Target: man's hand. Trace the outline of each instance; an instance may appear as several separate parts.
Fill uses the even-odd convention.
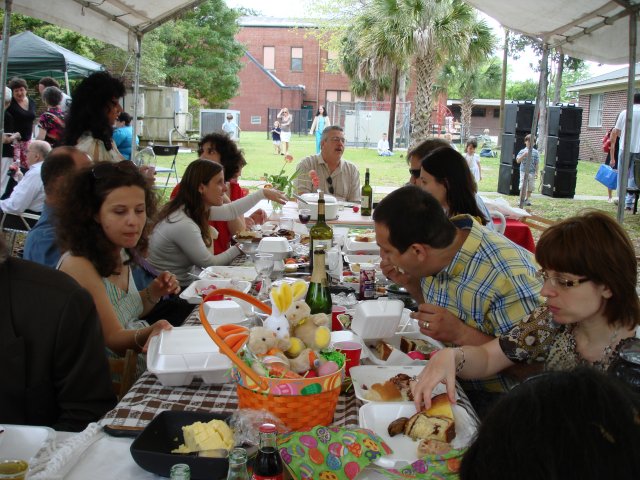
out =
[[[398,285],[406,288],[413,283],[413,278],[409,274],[403,273],[394,265],[387,260],[382,260],[380,264],[381,269],[383,274],[390,280],[394,283]]]
[[[445,308],[431,304],[423,303],[419,305],[418,311],[411,314],[411,317],[417,319],[421,333],[437,340],[447,343],[460,344],[459,340],[462,334],[464,323]]]

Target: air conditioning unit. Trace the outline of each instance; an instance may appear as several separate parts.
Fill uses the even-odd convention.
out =
[[[234,110],[210,109],[200,109],[200,135],[201,139],[205,135],[212,133],[223,133],[222,126],[226,119],[227,112],[233,114],[235,122],[240,126],[240,111]]]

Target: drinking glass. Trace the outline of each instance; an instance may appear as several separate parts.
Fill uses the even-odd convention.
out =
[[[274,258],[273,254],[265,253],[258,253],[254,255],[254,266],[258,275],[256,280],[261,282],[260,290],[257,298],[261,301],[269,300],[269,292],[271,288],[271,283],[270,276],[274,268]]]
[[[301,223],[306,225],[310,220],[311,218],[311,210],[309,209],[299,209],[298,213],[298,217]]]
[[[154,178],[157,164],[157,159],[152,146],[148,146],[143,149],[137,152],[134,163],[138,166],[141,172],[148,178]]]
[[[294,219],[290,217],[282,217],[280,220],[280,229],[281,229],[293,232],[294,230]]]

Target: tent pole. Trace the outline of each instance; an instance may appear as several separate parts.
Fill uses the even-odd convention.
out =
[[[629,68],[627,90],[627,100],[625,128],[625,139],[622,147],[623,151],[623,158],[619,158],[618,173],[620,179],[619,186],[618,197],[619,201],[617,211],[617,221],[622,224],[624,220],[626,189],[629,173],[630,162],[631,126],[633,115],[633,101],[635,81],[635,68],[637,44],[637,12],[634,10],[629,10]]]
[[[2,60],[0,64],[0,86],[3,87],[6,85],[6,81],[8,64],[8,56],[10,32],[11,14],[13,0],[4,0],[4,12],[3,35],[2,39],[3,43]],[[0,88],[2,99],[2,115],[0,115],[0,138],[4,138],[4,104],[7,99],[5,99],[5,88]]]
[[[543,97],[542,93],[546,83],[545,78],[547,74],[548,65],[549,45],[545,42],[543,45],[543,50],[540,69],[540,77],[538,86],[538,90],[531,128],[529,148],[527,157],[522,165],[520,165],[520,169],[525,168],[524,172],[528,172],[532,159],[532,151],[536,142],[536,132],[538,124],[538,118],[540,110],[540,102]],[[528,175],[525,173],[520,195],[519,207],[523,209],[528,188]]]
[[[70,88],[69,81],[68,72],[69,71],[65,70],[64,74],[66,93],[69,97],[70,95]]]
[[[134,96],[133,115],[131,159],[134,160],[137,152],[137,143],[136,145],[138,118],[138,105],[139,89],[140,71],[141,49],[143,34],[139,33],[136,33],[135,69],[134,78]]]

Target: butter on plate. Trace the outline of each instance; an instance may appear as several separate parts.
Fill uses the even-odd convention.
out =
[[[234,443],[233,436],[233,432],[229,426],[223,421],[219,420],[211,420],[210,422],[204,423],[199,421],[187,426],[182,427],[185,444],[180,445],[177,449],[172,450],[172,453],[187,453],[198,452],[208,450],[221,449],[232,450]]]

